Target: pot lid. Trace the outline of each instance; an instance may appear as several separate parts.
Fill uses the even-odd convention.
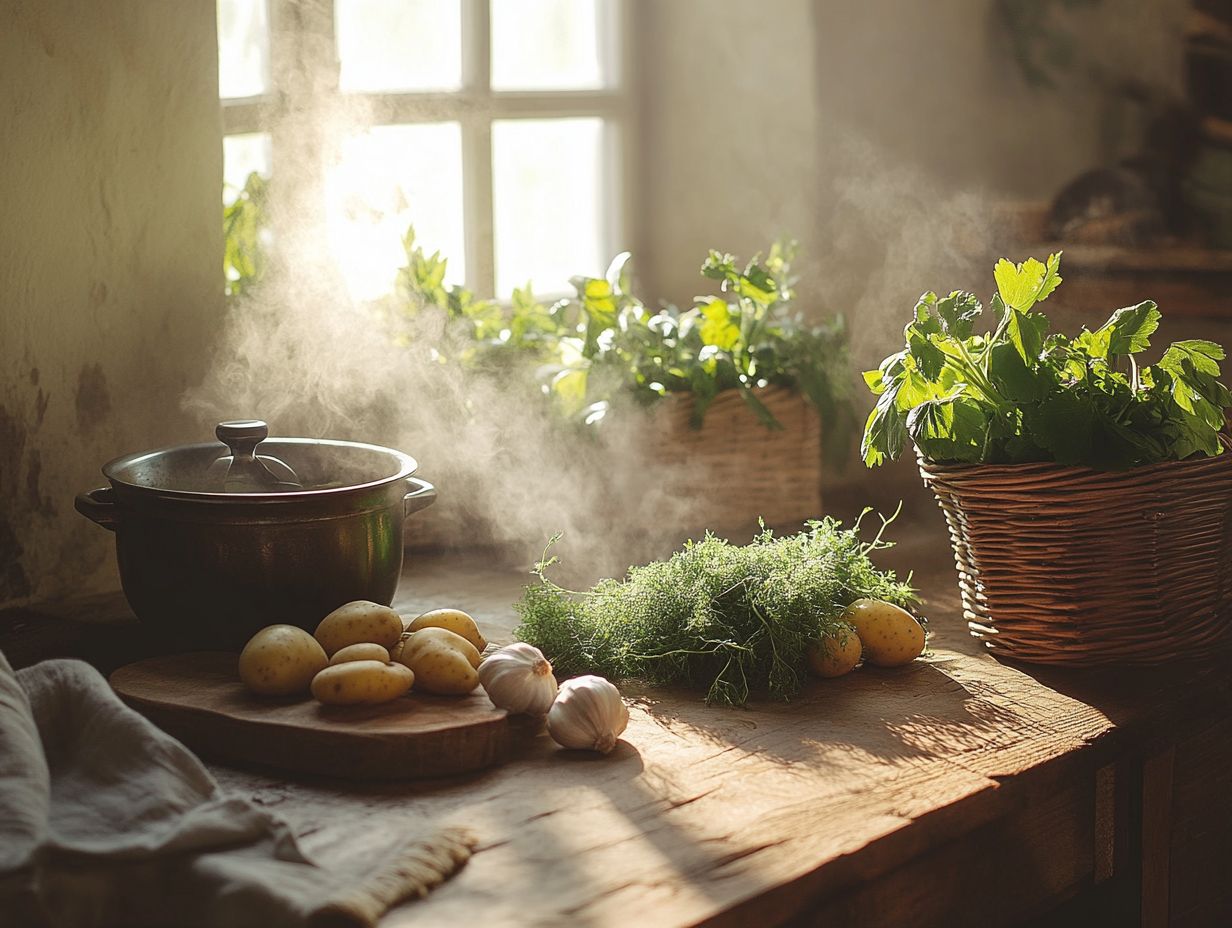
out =
[[[229,493],[238,492],[281,492],[303,490],[304,486],[293,469],[277,457],[256,453],[257,446],[268,437],[268,426],[263,420],[233,420],[219,423],[215,431],[216,436],[227,448],[230,453],[221,455],[210,464],[206,476],[207,486]]]
[[[297,438],[269,438],[268,424],[256,419],[220,422],[215,431],[218,442],[184,445],[124,456],[105,464],[103,473],[114,485],[180,496],[206,496],[213,499],[238,495],[250,500],[256,497],[298,495],[340,492],[383,484],[410,476],[418,468],[415,459],[392,449],[354,442]]]

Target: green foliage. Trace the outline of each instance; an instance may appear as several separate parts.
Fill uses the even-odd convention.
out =
[[[249,174],[242,189],[238,190],[233,200],[224,206],[223,216],[224,236],[224,271],[225,291],[228,297],[239,296],[249,291],[261,278],[265,269],[264,238],[266,227],[267,180],[254,171]]]
[[[617,256],[603,278],[576,277],[571,281],[575,294],[548,306],[536,298],[530,284],[515,290],[508,304],[480,298],[463,286],[446,284],[447,258],[422,250],[411,228],[403,238],[407,264],[397,273],[393,295],[378,302],[386,317],[396,321],[394,338],[406,344],[428,345],[435,361],[498,373],[529,367],[538,372],[542,393],[563,417],[591,425],[602,421],[616,399],[627,395],[646,406],[669,394],[691,394],[695,400],[691,424],[700,428],[709,403],[723,390],[737,390],[767,428],[782,427],[757,396],[757,388],[778,384],[797,388],[812,402],[825,423],[826,449],[835,461],[842,460],[843,439],[854,427],[847,385],[847,338],[841,316],[823,325],[810,325],[793,308],[795,278],[791,276],[792,244],[780,243],[741,267],[733,256],[712,251],[701,268],[703,276],[719,283],[721,296],[699,296],[691,310],[668,305],[654,312],[631,292],[629,253]],[[265,267],[267,181],[254,172],[224,211],[226,291],[233,298],[247,293],[261,280]]]
[[[984,310],[973,294],[956,291],[942,298],[931,292],[923,294],[905,331],[906,349],[886,358],[878,370],[865,373],[866,384],[879,399],[866,424],[861,454],[870,468],[900,454],[908,436],[930,461],[946,463],[1008,463],[1046,461],[1111,470],[1223,451],[1219,437],[1232,396],[1219,380],[1223,348],[1207,340],[1175,342],[1154,366],[1140,366],[1136,356],[1147,349],[1162,316],[1152,300],[1118,310],[1096,331],[1084,329],[1074,338],[1050,331],[1047,317],[1033,309],[1060,285],[1060,253],[1041,263],[1033,258],[1016,265],[1003,258],[993,270],[998,289],[991,299],[993,333],[972,334]]]
[[[556,559],[546,553],[533,572],[538,581],[527,587],[516,607],[522,619],[516,636],[541,648],[560,674],[599,673],[613,678],[634,677],[658,684],[681,684],[706,690],[706,701],[742,706],[754,692],[788,700],[801,689],[806,646],[835,629],[840,614],[853,600],[868,596],[905,606],[915,600],[910,584],[874,567],[868,555],[891,545],[878,534],[870,541],[861,541],[859,521],[851,530],[830,518],[809,524],[807,532],[780,537],[765,529],[747,546],[738,546],[707,534],[703,540],[689,543],[666,560],[630,568],[624,580],[605,579],[587,592],[565,591],[546,576]]]
[[[1066,14],[1098,7],[1102,0],[994,0],[994,14],[1004,29],[1010,52],[1028,83],[1037,88],[1056,89],[1061,86],[1071,86],[1077,73],[1089,69],[1091,54],[1085,52],[1082,33],[1074,19]]]
[[[846,400],[846,334],[841,316],[820,327],[808,325],[801,314],[793,312],[795,278],[790,275],[795,243],[777,243],[763,261],[759,255],[742,266],[733,256],[711,251],[701,268],[703,276],[719,283],[721,296],[701,296],[688,311],[669,305],[653,312],[629,292],[627,254],[615,260],[605,279],[574,278],[576,296],[555,308],[581,335],[580,352],[565,368],[586,381],[580,411],[592,419],[602,415],[616,392],[624,389],[645,405],[671,393],[693,394],[692,425],[700,428],[710,402],[722,391],[736,389],[766,428],[782,428],[757,396],[757,388],[776,384],[799,388],[821,414],[832,437],[841,435],[850,408]]]
[[[394,295],[383,302],[403,323],[399,337],[406,342],[430,341],[435,358],[443,363],[457,363],[472,369],[494,370],[524,361],[546,362],[555,357],[555,339],[559,337],[558,326],[546,309],[535,298],[529,286],[514,291],[510,305],[505,307],[497,301],[479,298],[464,286],[446,284],[447,261],[438,251],[428,256],[416,242],[414,229],[410,228],[402,239],[408,262],[397,274]]]
[[[846,336],[841,317],[821,327],[807,325],[800,314],[792,313],[791,245],[775,244],[762,264],[760,255],[741,268],[734,257],[712,251],[701,269],[704,276],[717,281],[726,297],[698,297],[694,308],[683,311],[672,305],[653,312],[631,292],[629,254],[618,255],[603,278],[573,277],[574,295],[546,306],[535,298],[530,285],[515,291],[509,306],[476,298],[463,287],[443,285],[446,261],[437,254],[427,257],[415,243],[413,229],[404,240],[409,261],[398,277],[398,288],[405,314],[413,317],[427,310],[440,311],[463,337],[454,354],[466,363],[492,366],[528,356],[539,362],[545,391],[561,414],[590,423],[600,422],[618,395],[629,395],[646,405],[674,392],[694,395],[693,425],[699,428],[709,404],[722,390],[736,389],[768,428],[782,427],[756,395],[755,388],[776,384],[798,387],[820,411],[831,435],[841,434],[851,406],[846,401]]]

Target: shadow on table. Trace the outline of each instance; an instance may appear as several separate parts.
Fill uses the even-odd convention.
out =
[[[1204,717],[1211,711],[1213,699],[1226,707],[1232,705],[1232,676],[1227,671],[1227,653],[1189,662],[1171,662],[1152,667],[1130,666],[1090,668],[1034,664],[1008,659],[996,658],[998,662],[1031,678],[1041,685],[1098,710],[1117,727],[1119,736],[1128,736],[1160,726],[1173,726],[1192,711]]]
[[[646,693],[634,699],[663,730],[705,740],[732,761],[746,754],[779,765],[807,764],[814,767],[848,768],[856,757],[892,765],[956,755],[986,747],[1023,722],[1015,712],[973,693],[942,670],[945,656],[936,656],[932,662],[920,661],[898,669],[863,668],[839,679],[811,682],[797,699],[782,703],[758,702],[743,708],[706,706],[697,693]]]
[[[830,783],[836,795],[889,788],[910,770],[927,772],[932,763],[985,749],[1010,737],[1032,737],[1019,715],[957,681],[945,669],[950,652],[937,652],[932,658],[895,671],[865,668],[837,680],[812,682],[797,701],[755,704],[746,709],[706,706],[698,692],[626,689],[634,708],[634,731],[606,757],[559,749],[542,733],[525,738],[509,765],[467,777],[414,783],[347,783],[314,781],[261,787],[259,801],[289,815],[297,831],[342,820],[355,823],[341,836],[320,842],[325,849],[360,837],[380,809],[384,827],[422,828],[429,823],[466,825],[480,837],[474,873],[484,867],[482,881],[463,875],[433,892],[434,912],[501,911],[500,883],[530,881],[544,900],[541,911],[579,926],[611,923],[624,905],[660,898],[670,908],[674,893],[696,894],[721,911],[765,892],[768,878],[759,857],[771,832],[749,820],[748,789],[788,790],[804,772],[801,801]],[[737,764],[748,776],[729,776]],[[750,826],[764,838],[749,837]]]

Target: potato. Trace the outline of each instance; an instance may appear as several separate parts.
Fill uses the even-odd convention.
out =
[[[824,636],[806,650],[806,657],[811,671],[817,676],[824,678],[832,678],[846,674],[854,668],[861,658],[862,650],[860,639],[855,628],[847,623],[841,623],[836,630]]]
[[[458,609],[438,609],[421,614],[407,626],[407,631],[416,632],[429,627],[445,628],[466,639],[477,649],[482,652],[488,643],[479,630],[475,620],[468,614]]]
[[[414,673],[404,665],[373,660],[354,660],[326,667],[311,680],[311,694],[324,705],[367,705],[388,702],[405,694],[415,682]]]
[[[344,647],[335,652],[329,660],[330,666],[348,662],[364,660],[373,660],[383,663],[390,663],[390,656],[388,650],[379,644],[371,643],[359,643]]]
[[[394,659],[410,668],[415,674],[417,690],[443,695],[466,695],[476,688],[479,681],[477,670],[482,658],[477,648],[464,638],[444,628],[428,627],[407,635],[394,654]]]
[[[859,636],[865,660],[878,667],[893,667],[905,665],[920,655],[924,649],[926,636],[923,627],[911,614],[896,605],[876,600],[861,599],[852,603],[842,614],[842,619],[854,626]]]
[[[328,664],[328,658],[318,641],[305,630],[291,625],[277,624],[261,629],[248,641],[239,657],[238,667],[239,677],[248,690],[257,695],[280,696],[303,693],[307,691],[314,676]]]
[[[347,646],[359,643],[376,643],[389,650],[395,646],[404,630],[399,614],[389,607],[366,601],[355,601],[337,608],[322,620],[315,631],[316,639],[330,656]]]

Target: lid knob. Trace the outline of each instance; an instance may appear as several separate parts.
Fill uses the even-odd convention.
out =
[[[220,422],[214,431],[219,441],[226,445],[235,459],[253,459],[257,445],[268,437],[269,432],[267,423],[261,420],[235,420]]]
[[[214,432],[231,453],[214,460],[209,469],[211,482],[221,485],[224,492],[249,492],[303,490],[302,485],[294,470],[276,457],[256,454],[257,446],[269,436],[268,424],[260,419],[220,421]]]

